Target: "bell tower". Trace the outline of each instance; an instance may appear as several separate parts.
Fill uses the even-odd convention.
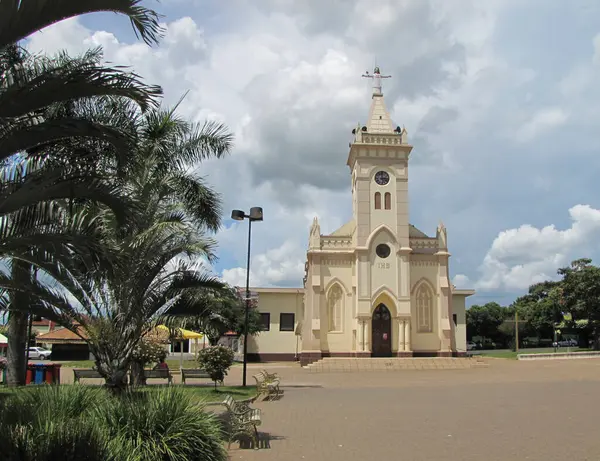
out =
[[[382,79],[391,77],[381,74],[379,67],[375,67],[373,74],[367,72],[362,76],[373,80],[372,100],[368,118],[365,125],[358,124],[352,132],[355,138],[351,141],[347,164],[351,170],[354,218],[356,223],[355,243],[357,247],[366,247],[369,238],[375,229],[385,226],[392,234],[400,249],[409,249],[408,188],[408,161],[412,146],[407,143],[407,130],[394,125],[385,104],[382,88]]]

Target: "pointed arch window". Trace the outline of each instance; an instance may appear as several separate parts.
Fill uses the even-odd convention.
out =
[[[376,192],[374,196],[374,205],[375,209],[381,209],[381,194],[380,192]]]
[[[391,194],[388,192],[386,192],[384,196],[384,206],[386,210],[391,210]]]
[[[422,283],[418,289],[416,295],[417,321],[417,331],[420,333],[429,333],[433,331],[433,301],[434,297],[431,288],[426,283]]]
[[[341,287],[336,283],[330,290],[327,298],[328,316],[329,326],[328,330],[331,332],[342,332],[342,321],[344,296]]]

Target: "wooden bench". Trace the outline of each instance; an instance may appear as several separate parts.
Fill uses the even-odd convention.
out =
[[[261,423],[261,410],[250,408],[250,400],[241,401],[237,401],[228,394],[222,403],[226,407],[229,417],[229,422],[230,426],[229,431],[228,447],[229,449],[233,440],[241,435],[249,436],[254,442],[255,450],[259,445],[259,437],[257,428]]]
[[[209,373],[202,369],[183,369],[182,367],[181,371],[180,369],[181,373],[182,384],[185,384],[187,378],[198,378],[198,379],[202,378],[206,378],[210,379],[211,378]]]
[[[168,369],[161,369],[151,370],[145,369],[144,371],[144,375],[146,379],[167,379],[169,385],[172,384],[172,375]]]
[[[100,373],[96,370],[92,369],[73,369],[74,377],[74,383],[79,383],[81,378],[103,378]]]
[[[270,399],[273,397],[279,398],[282,393],[279,387],[280,382],[279,379],[266,379],[264,374],[260,373],[258,375],[254,375],[253,378],[255,379],[257,388],[257,397],[264,394]]]

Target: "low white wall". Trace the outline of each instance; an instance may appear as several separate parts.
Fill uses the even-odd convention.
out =
[[[531,354],[518,354],[517,357],[518,360],[541,360],[564,359],[577,359],[596,358],[600,358],[600,351],[593,351],[591,352],[567,352],[563,353],[559,352],[555,353]]]

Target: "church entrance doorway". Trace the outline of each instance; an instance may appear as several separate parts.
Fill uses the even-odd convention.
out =
[[[391,315],[389,309],[383,304],[379,304],[373,313],[372,322],[372,357],[392,357],[391,336]]]

